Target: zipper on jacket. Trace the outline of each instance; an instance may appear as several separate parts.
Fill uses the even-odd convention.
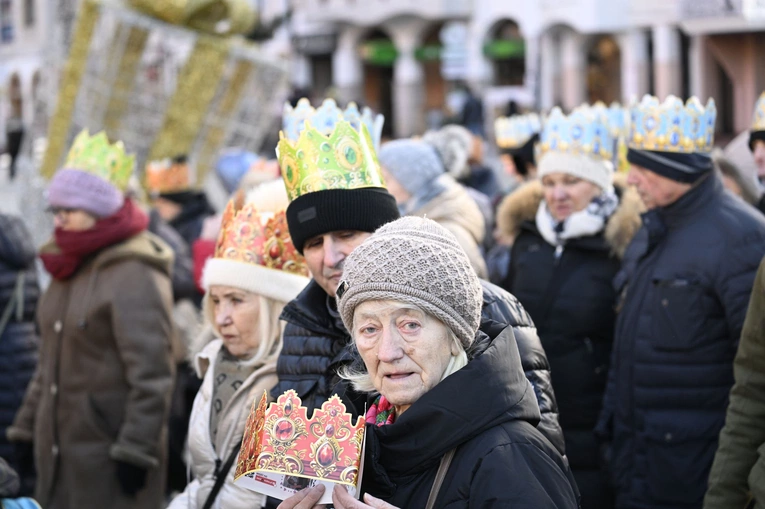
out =
[[[556,247],[554,254],[554,265],[558,265],[562,256],[564,250],[564,246],[561,244]]]

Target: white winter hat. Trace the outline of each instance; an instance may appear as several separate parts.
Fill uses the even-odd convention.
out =
[[[556,151],[550,151],[543,155],[538,165],[538,176],[540,179],[546,175],[554,173],[566,173],[593,183],[600,187],[603,191],[609,189],[613,183],[614,167],[612,163],[603,159],[579,153],[571,153]]]

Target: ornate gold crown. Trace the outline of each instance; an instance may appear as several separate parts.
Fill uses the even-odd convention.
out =
[[[751,130],[754,131],[765,131],[765,91],[760,96],[756,104],[755,109],[752,127]]]
[[[255,202],[242,205],[242,196],[240,194],[229,202],[222,217],[221,230],[217,242],[214,258],[229,260],[258,265],[271,269],[279,270],[303,276],[309,277],[309,273],[303,257],[298,253],[291,240],[284,210],[272,214],[258,212]]]
[[[355,492],[359,478],[365,431],[365,425],[361,416],[355,422],[338,396],[334,395],[313,413],[312,419],[308,419],[307,410],[294,390],[288,390],[266,408],[268,395],[265,391],[259,402],[254,402],[246,424],[234,479],[236,483],[268,495],[267,488],[274,487],[279,477],[286,475],[345,485]]]
[[[171,193],[185,191],[191,188],[191,182],[190,169],[188,163],[184,162],[183,163],[175,162],[169,159],[162,159],[164,160],[153,161],[147,164],[146,169],[146,186],[149,191],[157,193]]]
[[[290,202],[302,195],[317,191],[332,189],[351,189],[375,187],[385,187],[379,164],[368,129],[362,122],[359,132],[347,121],[340,120],[330,135],[325,135],[311,125],[310,121],[306,121],[305,126],[296,143],[289,140],[282,131],[277,148],[277,155]]]
[[[286,137],[293,141],[297,141],[308,120],[316,129],[328,136],[335,128],[338,122],[344,120],[350,123],[356,130],[360,130],[361,123],[366,126],[374,143],[374,148],[379,149],[384,121],[384,116],[380,114],[374,114],[370,108],[366,107],[360,112],[355,102],[350,102],[344,111],[340,109],[334,99],[325,99],[319,108],[314,109],[307,98],[301,98],[294,109],[289,103],[285,103],[283,110],[283,125],[282,129]]]
[[[697,97],[691,97],[684,106],[681,99],[669,95],[663,104],[654,96],[646,95],[640,103],[631,107],[630,132],[628,139],[628,146],[634,149],[684,153],[709,152],[713,149],[716,112],[714,100],[710,99],[705,109]]]
[[[86,129],[79,133],[75,139],[66,159],[64,167],[87,172],[102,178],[122,191],[126,189],[135,165],[135,156],[126,154],[122,141],[110,144],[105,132],[100,132],[94,136],[90,136],[88,130]]]

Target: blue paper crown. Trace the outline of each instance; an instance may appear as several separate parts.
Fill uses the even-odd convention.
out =
[[[670,96],[662,103],[654,96],[646,95],[640,103],[632,106],[630,116],[630,133],[628,137],[628,146],[634,149],[684,153],[709,152],[713,149],[716,114],[715,100],[710,99],[705,109],[696,97],[690,98],[684,106],[682,100],[674,96]]]
[[[753,118],[752,127],[751,131],[765,131],[765,91],[760,96],[755,106],[755,110]]]
[[[609,161],[613,161],[617,138],[612,133],[612,127],[609,122],[608,112],[604,105],[592,107],[586,104],[576,108],[569,116],[564,115],[560,108],[554,108],[546,119],[540,138],[538,155],[540,159],[548,152],[558,152],[587,155]]]
[[[349,103],[345,111],[341,110],[333,99],[325,99],[319,109],[314,109],[307,98],[301,98],[294,109],[289,103],[285,103],[283,115],[283,132],[286,138],[296,143],[300,134],[304,129],[306,120],[310,121],[311,126],[327,136],[331,135],[339,121],[344,120],[350,123],[353,128],[359,131],[362,123],[366,125],[377,151],[379,148],[384,120],[384,116],[380,114],[375,115],[370,108],[366,107],[360,112],[358,106],[353,102]]]
[[[542,126],[542,122],[538,114],[529,114],[525,115],[516,115],[512,117],[500,117],[495,120],[495,135],[497,146],[503,149],[512,149],[519,148],[526,144],[534,135],[540,133]]]
[[[606,109],[604,104],[603,107],[606,112],[610,129],[613,136],[620,139],[626,138],[629,133],[629,111],[618,103],[614,102]],[[596,106],[600,106],[603,103],[596,103]]]

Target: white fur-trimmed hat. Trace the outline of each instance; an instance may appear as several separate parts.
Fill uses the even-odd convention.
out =
[[[283,180],[279,179],[260,186],[249,193],[244,204],[240,197],[234,197],[229,203],[223,217],[223,222],[214,257],[207,260],[203,271],[202,286],[207,292],[212,285],[230,286],[286,303],[295,298],[309,282],[308,271],[304,260],[292,243],[284,210],[288,202]]]

